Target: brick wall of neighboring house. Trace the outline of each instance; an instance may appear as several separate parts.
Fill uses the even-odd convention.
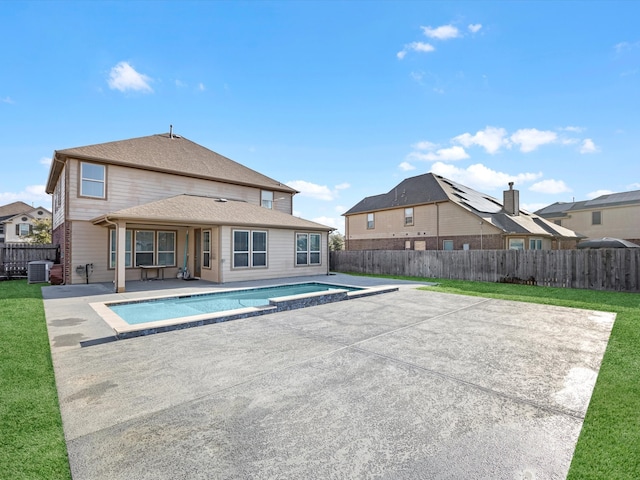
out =
[[[60,259],[62,266],[62,271],[63,283],[66,283],[67,279],[71,279],[71,258],[70,254],[71,250],[71,245],[70,222],[66,221],[54,229],[52,233],[52,243],[59,245],[60,249]]]
[[[481,244],[480,237],[476,235],[471,236],[463,236],[441,237],[439,239],[435,237],[402,237],[378,239],[352,239],[347,241],[346,250],[402,250],[406,249],[406,242],[410,242],[410,250],[416,250],[423,249],[419,242],[424,242],[424,250],[443,250],[443,240],[452,240],[454,244],[454,250],[462,250],[465,243],[468,244],[470,250],[481,250]],[[482,249],[488,250],[503,249],[505,244],[502,235],[485,235],[482,239]]]

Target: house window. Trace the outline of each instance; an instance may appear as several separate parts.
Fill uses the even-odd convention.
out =
[[[529,242],[529,249],[532,250],[542,250],[542,239],[530,239]]]
[[[375,220],[374,213],[370,213],[368,214],[367,215],[367,229],[374,229],[375,225]]]
[[[296,265],[321,265],[321,235],[316,233],[296,233]]]
[[[592,225],[600,225],[602,224],[601,211],[593,211],[592,214]]]
[[[265,208],[272,209],[273,207],[273,192],[271,191],[267,191],[263,190],[261,193],[261,206]]]
[[[154,231],[135,231],[135,266],[148,265],[154,265],[155,232]]]
[[[0,234],[4,234],[4,225],[2,224],[0,224]]]
[[[524,243],[525,245],[524,239],[520,238],[510,238],[509,241],[509,249],[520,250],[524,250]]]
[[[562,220],[556,220],[553,222],[557,225],[562,226]]]
[[[454,244],[453,240],[444,240],[443,243],[443,250],[447,250],[450,251],[454,250]]]
[[[32,231],[32,225],[31,225],[27,223],[18,223],[20,224],[16,224],[16,235],[19,236],[25,236],[29,235]]]
[[[267,231],[233,230],[233,268],[267,267]]]
[[[159,231],[157,234],[157,243],[158,247],[157,256],[157,265],[176,266],[175,255],[175,232],[165,231]]]
[[[81,162],[81,188],[80,195],[83,196],[98,198],[105,198],[105,189],[106,167],[103,165]]]
[[[202,266],[205,268],[211,268],[211,231],[206,230],[202,232]]]
[[[125,235],[125,267],[132,267],[132,230],[126,230]],[[116,238],[117,232],[115,229],[110,229],[110,268],[116,268],[116,246],[117,242]]]
[[[413,209],[412,207],[410,208],[405,208],[404,211],[404,225],[406,226],[410,226],[414,224],[413,213]]]

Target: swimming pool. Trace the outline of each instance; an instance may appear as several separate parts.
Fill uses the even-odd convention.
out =
[[[89,304],[115,332],[115,338],[120,339],[238,319],[335,302],[397,290],[397,287],[361,287],[313,282],[266,287],[239,289],[178,296],[171,296],[115,302],[99,302]]]
[[[357,291],[363,289],[358,287],[341,286],[314,282],[308,283],[239,290],[155,299],[151,300],[126,302],[110,305],[111,309],[130,325],[140,324],[168,319],[254,307],[268,306],[271,298],[306,294],[318,292],[347,291]]]

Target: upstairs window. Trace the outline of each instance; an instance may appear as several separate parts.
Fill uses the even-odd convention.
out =
[[[102,165],[81,162],[81,176],[80,195],[83,196],[97,198],[105,198],[106,167]]]
[[[593,211],[592,214],[592,225],[600,225],[602,224],[601,211]]]
[[[404,211],[404,225],[406,226],[410,226],[414,224],[414,214],[412,206],[411,208],[405,208]]]
[[[375,227],[375,220],[374,213],[370,213],[368,214],[367,215],[367,229],[374,229]]]
[[[271,191],[267,191],[263,190],[261,193],[261,206],[268,209],[272,209],[273,207],[273,192]]]

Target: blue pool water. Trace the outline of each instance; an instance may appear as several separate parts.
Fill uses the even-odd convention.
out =
[[[234,310],[247,307],[259,307],[269,305],[270,298],[319,292],[328,292],[337,290],[350,291],[362,290],[361,288],[319,283],[305,283],[298,284],[230,291],[170,298],[118,303],[108,307],[129,324],[132,325],[183,317]]]

